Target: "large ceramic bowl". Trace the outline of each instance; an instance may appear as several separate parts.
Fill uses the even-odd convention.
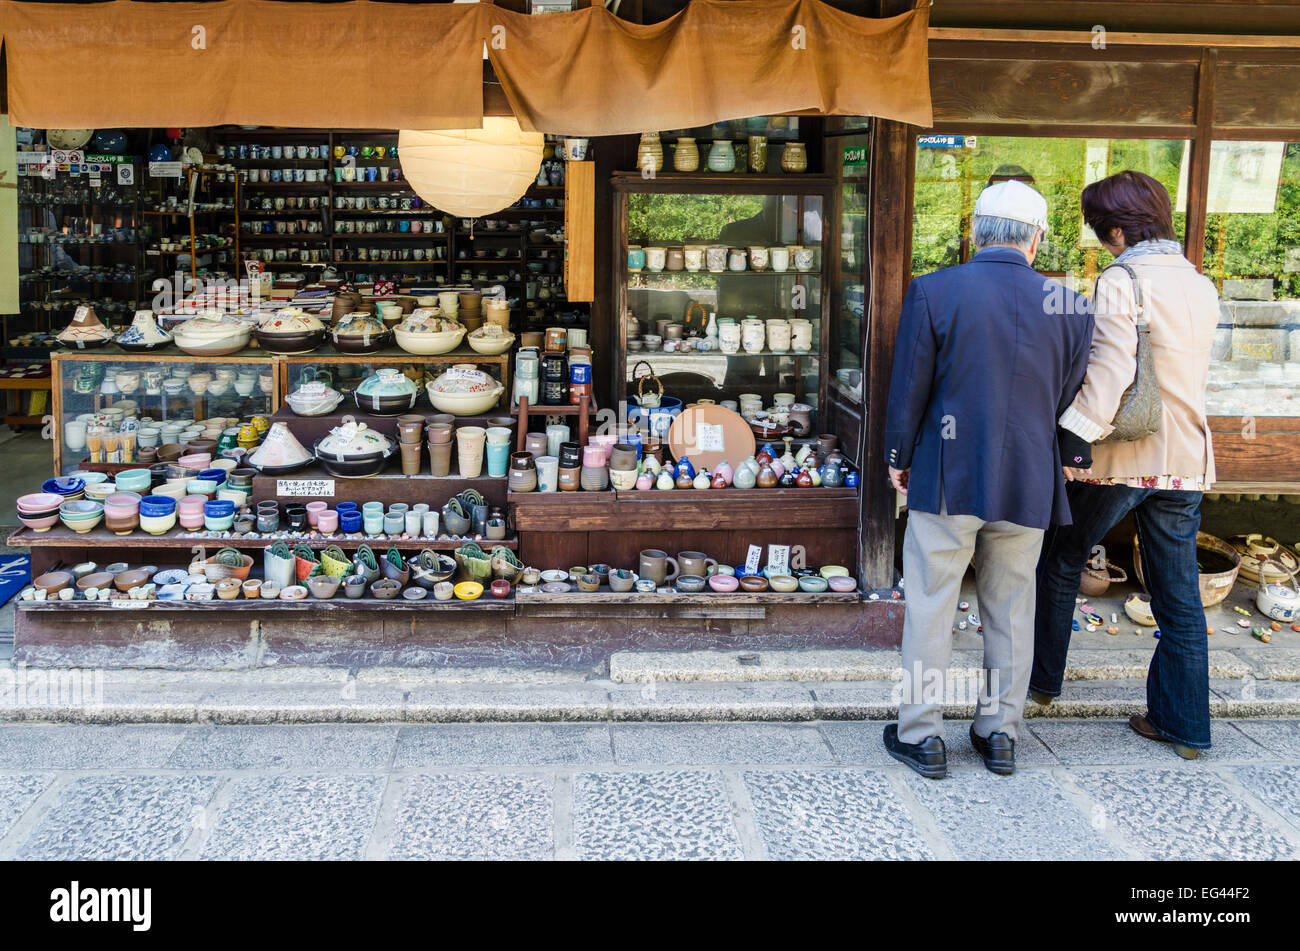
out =
[[[243,320],[217,316],[202,316],[188,319],[177,326],[173,332],[173,339],[179,349],[188,354],[196,356],[219,356],[233,354],[243,349],[248,343],[253,330],[253,324]]]
[[[515,335],[507,331],[503,331],[495,324],[486,324],[467,336],[467,340],[471,349],[478,353],[486,355],[498,355],[507,351],[514,345]]]
[[[272,353],[287,354],[301,354],[313,352],[324,340],[327,328],[318,318],[298,308],[289,307],[278,310],[255,329],[255,335],[262,348]]]
[[[465,327],[455,321],[440,317],[425,309],[418,309],[396,326],[394,331],[397,345],[408,352],[420,355],[436,355],[450,352],[458,346],[466,333]]]
[[[456,365],[447,372],[426,384],[431,404],[442,412],[458,416],[484,414],[497,405],[504,388],[499,382],[469,365]]]
[[[60,509],[60,518],[64,525],[78,533],[87,533],[97,526],[103,517],[104,511],[102,503],[82,499],[63,503]]]
[[[344,478],[366,478],[382,472],[395,450],[393,442],[387,437],[361,424],[348,424],[334,429],[314,444],[313,451],[323,467],[333,475]]]
[[[393,332],[375,315],[358,312],[346,315],[335,322],[329,331],[329,335],[336,349],[343,353],[360,354],[368,354],[376,352],[390,345],[393,339]]]
[[[354,398],[359,408],[373,415],[390,416],[407,412],[414,406],[419,392],[417,385],[396,368],[384,367],[365,379],[356,389]]]

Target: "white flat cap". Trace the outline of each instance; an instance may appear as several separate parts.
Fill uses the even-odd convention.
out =
[[[1037,190],[1018,180],[1009,180],[988,186],[979,194],[974,211],[975,216],[987,216],[1003,218],[1030,224],[1046,233],[1048,229],[1046,200]]]

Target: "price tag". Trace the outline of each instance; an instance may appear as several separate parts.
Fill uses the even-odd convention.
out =
[[[277,480],[276,494],[279,496],[294,497],[330,498],[335,496],[335,480]]]
[[[751,574],[755,574],[759,572],[762,555],[762,550],[761,546],[753,545],[749,545],[745,565],[746,573]]]
[[[773,574],[789,574],[789,563],[790,547],[786,545],[773,545],[768,546],[768,558],[767,565]]]
[[[461,381],[475,383],[486,383],[488,379],[487,374],[473,369],[455,367],[451,367],[444,375],[448,381]]]
[[[697,452],[725,452],[724,428],[722,424],[699,423],[697,427]]]
[[[112,608],[122,610],[140,610],[149,608],[151,602],[145,601],[118,599],[120,600],[110,600],[109,603]]]
[[[149,162],[149,176],[152,178],[180,178],[182,174],[182,163],[177,161],[169,162]]]

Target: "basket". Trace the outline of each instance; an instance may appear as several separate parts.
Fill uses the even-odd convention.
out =
[[[1233,546],[1214,536],[1204,532],[1197,532],[1197,548],[1223,555],[1233,562],[1233,568],[1222,572],[1198,573],[1198,581],[1202,605],[1206,607],[1218,604],[1225,600],[1232,589],[1242,565],[1243,560]],[[1135,533],[1133,540],[1133,551],[1136,579],[1145,586],[1138,537]]]
[[[1103,596],[1112,583],[1121,583],[1127,580],[1127,573],[1113,563],[1107,560],[1102,568],[1087,566],[1081,574],[1079,588],[1079,592],[1085,596],[1095,598]]]
[[[638,361],[633,370],[633,378],[637,386],[636,394],[638,405],[645,408],[658,408],[665,392],[663,384],[655,374],[650,364],[645,361]],[[646,369],[646,374],[637,377],[637,373],[643,365]],[[647,385],[653,385],[655,392],[651,393],[647,392]]]
[[[222,580],[235,579],[242,582],[247,579],[254,561],[253,556],[245,555],[232,548],[223,548],[203,563],[203,572],[209,582],[214,584]]]
[[[689,337],[694,335],[703,336],[707,325],[708,313],[702,304],[698,302],[693,302],[687,311],[684,320],[684,335]],[[699,313],[698,322],[693,322],[693,315],[698,309]]]

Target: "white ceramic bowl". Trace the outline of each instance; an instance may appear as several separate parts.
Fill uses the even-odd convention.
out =
[[[515,340],[515,335],[509,332],[496,335],[484,335],[477,332],[468,335],[467,340],[470,346],[475,352],[486,355],[498,355],[510,349]]]
[[[466,332],[464,327],[449,331],[420,333],[405,331],[399,326],[394,332],[397,345],[402,349],[410,353],[420,355],[437,355],[447,353],[455,349],[460,343]]]
[[[467,416],[485,413],[496,406],[505,388],[498,383],[491,391],[470,393],[457,393],[439,392],[434,389],[432,380],[426,386],[430,401],[434,407],[442,412],[458,416]]]

